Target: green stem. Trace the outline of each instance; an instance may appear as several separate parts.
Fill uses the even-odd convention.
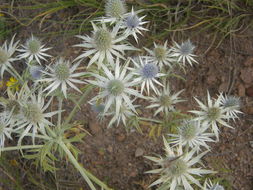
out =
[[[79,100],[77,104],[71,112],[65,121],[65,124],[68,124],[71,120],[74,115],[77,111],[79,107],[78,105],[82,104],[83,100],[84,101],[91,91],[93,87],[92,86],[88,86],[87,88]]]
[[[24,83],[23,79],[22,78],[19,74],[13,67],[10,67],[6,69],[10,74],[23,83]]]
[[[26,149],[41,148],[44,146],[42,145],[22,145],[24,146],[19,146],[7,147],[0,149],[0,151],[10,151],[17,150]]]
[[[159,124],[164,123],[162,121],[148,118],[139,117],[140,120],[153,122],[157,123],[161,123]]]
[[[58,112],[59,110],[58,117],[57,126],[60,127],[61,123],[62,114],[60,113],[62,113],[61,109],[62,111],[62,107],[63,99],[62,98],[58,98],[58,102],[59,100],[58,105]]]
[[[105,184],[88,171],[82,167],[80,165],[73,155],[67,147],[63,141],[59,140],[58,143],[67,155],[70,160],[72,163],[80,173],[86,181],[91,189],[93,190],[97,190],[96,189],[90,180],[90,179],[100,186],[101,187],[105,189],[103,190],[113,190],[110,188]]]

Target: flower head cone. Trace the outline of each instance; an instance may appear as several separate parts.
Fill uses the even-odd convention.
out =
[[[157,79],[158,79],[163,76],[165,76],[165,74],[159,72],[159,68],[158,67],[155,63],[151,62],[148,62],[148,59],[143,57],[139,57],[137,61],[132,59],[133,64],[134,62],[135,68],[128,68],[133,71],[133,73],[136,77],[134,80],[134,82],[139,83],[141,83],[141,92],[142,94],[146,86],[147,93],[149,96],[150,92],[150,88],[156,93],[158,93],[158,89],[157,89],[156,85],[163,86]]]
[[[209,126],[208,125],[204,125],[199,121],[189,120],[185,120],[178,129],[178,134],[168,134],[173,138],[170,140],[170,144],[174,144],[174,146],[178,146],[180,145],[184,146],[188,146],[192,149],[197,149],[197,151],[198,151],[202,150],[199,148],[204,147],[207,149],[209,149],[209,145],[208,147],[207,142],[213,142],[213,141],[210,137],[214,136],[213,135],[212,133],[207,133],[206,130],[207,130]]]
[[[182,102],[185,100],[180,99],[179,96],[184,90],[180,90],[180,91],[174,94],[171,94],[171,92],[168,84],[163,86],[163,92],[158,91],[157,95],[150,98],[152,104],[146,107],[149,108],[157,108],[157,109],[154,114],[154,116],[161,112],[164,112],[167,116],[168,114],[168,113],[175,110],[175,105],[180,102]]]
[[[227,108],[227,113],[226,113],[228,116],[234,120],[237,118],[238,118],[238,114],[242,114],[243,112],[240,111],[240,107],[241,101],[240,103],[240,98],[233,96],[221,95],[221,104],[226,110]]]
[[[2,148],[4,148],[5,139],[8,138],[8,139],[12,139],[11,134],[13,132],[13,128],[12,128],[13,126],[11,124],[11,115],[5,115],[1,114],[0,117],[0,152]]]
[[[197,120],[202,121],[208,125],[210,125],[212,129],[212,130],[218,141],[219,137],[219,131],[218,124],[231,128],[234,128],[225,121],[228,120],[230,118],[226,113],[227,110],[221,105],[222,94],[220,94],[216,100],[212,100],[210,96],[209,92],[207,92],[207,105],[205,105],[200,101],[196,98],[195,99],[199,105],[199,106],[201,109],[201,111],[198,111],[194,110],[189,112],[196,114],[197,117],[194,119]]]
[[[155,64],[159,65],[159,66],[161,70],[164,66],[165,65],[172,66],[171,63],[175,62],[175,58],[173,57],[171,53],[171,49],[167,47],[167,40],[162,47],[162,45],[156,45],[158,44],[154,43],[154,48],[155,49],[151,50],[147,48],[143,48],[149,53],[148,59],[149,58],[150,61],[155,63]]]
[[[177,60],[179,63],[182,62],[184,66],[186,63],[186,62],[192,66],[192,62],[199,63],[193,58],[197,56],[193,54],[195,47],[191,42],[192,41],[188,40],[179,45],[179,44],[175,42],[174,41],[175,45],[172,49],[173,52],[172,55],[173,56],[177,57]]]
[[[102,65],[102,68],[104,72],[104,76],[93,73],[90,74],[96,78],[96,80],[87,80],[89,83],[94,85],[100,88],[101,89],[99,94],[90,101],[93,102],[99,99],[105,99],[105,104],[104,113],[105,113],[113,106],[115,106],[115,116],[118,117],[120,113],[120,111],[122,104],[126,103],[127,106],[134,112],[136,112],[135,108],[130,99],[130,96],[133,96],[143,98],[143,96],[137,91],[132,88],[137,84],[131,80],[133,77],[131,73],[127,73],[127,66],[128,62],[125,66],[120,67],[119,64],[119,59],[116,60],[116,61],[114,74],[107,67]]]
[[[214,185],[210,179],[205,181],[203,190],[225,190],[225,188],[217,183],[215,184]]]
[[[107,0],[105,6],[105,10],[106,16],[105,18],[101,18],[101,20],[105,22],[109,22],[113,23],[117,21],[120,21],[123,17],[123,15],[127,12],[127,8],[126,5],[125,0]]]
[[[19,91],[14,92],[10,89],[7,89],[7,91],[8,99],[3,99],[0,101],[0,105],[4,106],[3,107],[3,111],[0,115],[11,116],[10,119],[11,125],[13,125],[20,120],[20,109],[21,109],[19,101],[20,102],[26,101],[30,94],[29,93],[30,90],[29,89],[25,83]]]
[[[104,23],[102,23],[102,27],[99,27],[92,23],[93,29],[94,29],[92,37],[86,36],[76,36],[83,40],[83,42],[84,43],[75,45],[76,47],[80,47],[88,49],[84,52],[84,53],[77,57],[76,60],[82,59],[91,56],[91,58],[89,62],[87,67],[96,62],[97,63],[99,68],[104,64],[103,62],[105,61],[109,63],[114,67],[114,57],[119,57],[117,58],[125,59],[123,55],[125,51],[130,50],[138,50],[132,46],[124,44],[118,44],[127,38],[128,37],[124,35],[118,36],[119,27],[121,26],[117,25],[115,26],[112,31],[108,30]]]
[[[16,58],[14,58],[13,55],[17,49],[17,47],[19,42],[18,40],[15,44],[14,41],[15,35],[14,35],[11,40],[8,46],[7,42],[6,40],[2,46],[0,46],[0,75],[2,79],[4,74],[5,70],[11,67],[12,67],[11,63],[18,59]]]
[[[154,157],[146,156],[146,158],[154,162],[160,168],[145,172],[148,173],[155,174],[159,174],[160,178],[151,184],[150,187],[161,184],[164,189],[175,190],[180,186],[184,186],[184,189],[190,190],[194,190],[192,184],[202,187],[199,182],[194,176],[200,176],[204,174],[208,174],[213,173],[213,171],[200,168],[196,168],[193,166],[200,162],[200,160],[207,152],[207,151],[195,156],[196,151],[197,150],[193,149],[189,152],[183,153],[181,146],[173,149],[169,146],[168,142],[164,139],[164,144],[166,153],[166,157]]]
[[[80,61],[76,63],[71,66],[70,62],[67,60],[62,59],[64,58],[60,58],[52,67],[48,66],[48,71],[41,71],[44,75],[43,74],[44,78],[37,81],[51,83],[42,91],[48,91],[48,95],[49,94],[54,91],[60,87],[60,89],[65,97],[66,99],[67,97],[67,86],[69,86],[77,91],[81,93],[81,92],[73,83],[82,84],[86,83],[82,81],[75,78],[85,75],[84,74],[84,72],[76,73],[75,72],[77,69],[80,63]]]
[[[37,38],[32,35],[28,40],[27,40],[25,45],[22,45],[23,49],[21,49],[17,50],[21,52],[21,55],[20,53],[19,58],[27,58],[29,62],[30,62],[35,59],[39,64],[41,64],[41,60],[47,61],[46,58],[46,57],[50,57],[52,56],[46,53],[45,52],[52,48],[46,48],[45,45],[42,45],[41,41]]]
[[[146,17],[144,16],[140,17],[139,18],[138,13],[142,11],[143,10],[137,11],[135,12],[133,8],[132,7],[132,11],[129,13],[125,14],[122,26],[125,30],[126,35],[132,35],[138,44],[138,38],[137,34],[143,35],[142,32],[142,31],[146,31],[149,29],[144,28],[143,25],[149,22],[145,21],[142,20]]]
[[[34,143],[35,136],[38,132],[38,129],[41,133],[45,133],[45,128],[46,126],[50,126],[54,125],[48,120],[54,115],[58,113],[60,111],[56,111],[50,112],[45,113],[50,104],[52,100],[52,97],[45,105],[45,101],[43,96],[42,90],[40,89],[37,95],[34,93],[30,91],[29,96],[26,101],[21,101],[19,102],[20,106],[20,114],[19,118],[21,119],[17,122],[18,128],[15,130],[21,130],[21,134],[19,140],[19,144],[20,144],[22,140],[27,134],[31,129],[32,131],[32,135],[33,141]]]

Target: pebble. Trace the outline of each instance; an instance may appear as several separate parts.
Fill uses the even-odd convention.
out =
[[[241,70],[241,72],[240,76],[242,80],[246,83],[248,83],[248,84],[253,82],[253,68],[245,68]]]
[[[253,57],[249,57],[249,59],[248,57],[244,63],[242,63],[246,66],[250,66],[253,65]]]
[[[135,152],[135,157],[138,157],[143,156],[144,152],[145,151],[141,148],[137,148]]]

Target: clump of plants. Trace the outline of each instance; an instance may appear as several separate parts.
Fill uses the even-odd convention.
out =
[[[92,21],[93,30],[90,35],[77,35],[81,42],[73,46],[82,49],[82,53],[73,60],[69,60],[63,57],[50,60],[54,56],[50,54],[51,47],[47,47],[40,39],[32,35],[23,45],[13,37],[10,42],[6,41],[0,48],[0,73],[2,78],[8,74],[11,78],[8,82],[7,92],[1,99],[2,111],[0,115],[0,151],[20,150],[27,159],[35,159],[37,164],[41,166],[45,171],[54,171],[53,162],[60,158],[67,157],[83,177],[92,190],[96,189],[94,183],[103,189],[112,189],[98,179],[78,163],[78,150],[73,143],[80,142],[85,134],[68,134],[77,124],[71,120],[82,104],[89,104],[97,114],[99,119],[109,118],[108,127],[123,125],[128,130],[144,121],[154,123],[167,130],[163,137],[166,156],[146,156],[146,158],[154,162],[157,168],[146,172],[160,177],[149,186],[155,186],[158,190],[193,189],[225,189],[220,185],[205,179],[205,175],[214,173],[214,171],[205,169],[201,159],[210,149],[209,144],[219,141],[220,127],[233,128],[229,122],[237,119],[240,112],[240,100],[236,97],[230,96],[220,93],[217,98],[212,98],[207,90],[207,103],[195,98],[200,110],[192,110],[187,114],[183,114],[174,106],[183,101],[180,96],[183,91],[173,92],[170,87],[170,79],[176,69],[184,69],[197,63],[197,57],[194,53],[195,47],[191,41],[187,40],[180,43],[174,42],[169,46],[167,40],[162,44],[154,43],[154,47],[139,49],[134,46],[148,30],[144,10],[135,10],[133,7],[129,13],[124,0],[107,0],[105,7],[105,17],[98,18]],[[145,118],[140,114],[138,102],[141,98],[151,103],[147,107],[153,114],[153,118]],[[62,115],[66,112],[63,105],[66,100],[73,102],[73,110],[63,119]],[[16,146],[5,146],[5,140],[18,139]],[[93,89],[98,93],[87,102],[86,97]],[[23,64],[23,71],[16,69],[16,64]],[[79,100],[75,95],[75,91],[80,94]],[[80,69],[81,64],[86,70]]]

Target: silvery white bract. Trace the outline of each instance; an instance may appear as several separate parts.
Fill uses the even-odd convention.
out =
[[[117,126],[122,122],[124,126],[127,126],[126,120],[131,117],[135,115],[131,110],[129,106],[124,102],[120,108],[119,114],[117,117],[115,110],[117,109],[113,108],[112,110],[114,110],[106,115],[111,116],[109,115],[113,116],[109,123],[108,127],[111,127],[115,122]],[[137,107],[139,106],[136,105],[132,105],[136,108]],[[132,103],[133,104],[133,100]]]
[[[155,169],[145,173],[156,174],[160,175],[159,179],[152,183],[150,187],[160,184],[161,189],[168,190],[177,190],[179,186],[184,186],[184,189],[190,190],[194,190],[192,184],[202,187],[198,180],[194,176],[201,176],[202,174],[206,174],[215,173],[212,171],[194,167],[207,152],[207,151],[195,156],[193,155],[196,153],[196,149],[193,149],[189,152],[183,152],[181,146],[173,149],[169,146],[168,142],[163,137],[166,154],[166,157],[158,157],[144,156],[148,159],[154,162],[161,168]]]
[[[131,70],[136,77],[134,80],[134,82],[139,83],[141,83],[141,93],[143,93],[144,89],[147,91],[148,96],[150,93],[150,88],[156,93],[158,93],[158,89],[157,89],[156,85],[163,86],[157,79],[158,79],[163,76],[165,76],[165,74],[159,72],[159,68],[158,67],[155,63],[151,62],[149,62],[147,58],[139,56],[136,60],[132,59],[132,61],[134,64],[135,68],[129,68],[129,70]]]
[[[195,47],[190,41],[191,40],[187,40],[179,45],[178,43],[174,42],[175,46],[173,47],[172,48],[172,56],[174,56],[176,57],[178,62],[180,63],[182,62],[184,66],[186,62],[192,66],[192,62],[199,63],[193,58],[197,56],[193,54]]]
[[[11,134],[13,132],[13,128],[14,124],[13,126],[11,120],[11,115],[2,114],[1,112],[0,117],[0,152],[2,148],[4,148],[5,139],[8,138],[8,139],[12,139]]]
[[[151,105],[147,106],[147,108],[157,108],[157,109],[154,114],[155,117],[158,113],[163,112],[167,115],[172,111],[175,111],[175,104],[180,103],[178,102],[182,102],[185,100],[181,100],[179,97],[179,95],[185,90],[180,90],[180,91],[174,94],[171,94],[171,92],[168,84],[166,85],[164,85],[163,90],[162,92],[158,91],[157,95],[149,98],[151,101]]]
[[[214,185],[210,179],[209,180],[205,180],[204,186],[203,190],[225,190],[225,188],[217,183],[215,184]]]
[[[212,100],[210,96],[209,92],[207,92],[207,105],[205,105],[200,101],[196,98],[195,99],[199,105],[199,106],[201,109],[201,111],[194,110],[189,112],[196,114],[198,116],[194,119],[197,120],[202,121],[206,124],[211,126],[213,132],[218,140],[219,138],[219,131],[218,124],[231,128],[234,128],[226,122],[227,119],[228,121],[230,117],[226,114],[227,110],[221,105],[222,95],[221,93],[216,100]]]
[[[240,99],[239,97],[223,95],[221,97],[221,104],[226,110],[227,108],[227,115],[234,120],[237,118],[238,118],[238,114],[240,114],[244,113],[240,111],[240,103],[241,105]]]
[[[45,105],[45,102],[41,88],[40,90],[39,90],[37,95],[31,91],[28,87],[26,87],[26,91],[27,95],[30,94],[26,98],[26,100],[19,101],[20,107],[19,119],[17,122],[17,126],[16,130],[21,130],[21,134],[19,139],[19,143],[21,143],[22,139],[30,132],[28,131],[32,130],[32,138],[34,143],[35,136],[38,132],[38,130],[42,133],[46,134],[45,133],[45,127],[48,126],[52,126],[53,124],[49,121],[53,115],[57,114],[60,111],[46,112],[46,111],[49,106],[50,106],[52,99],[52,97]]]
[[[132,11],[131,12],[124,15],[124,17],[123,21],[122,26],[125,30],[126,37],[127,36],[132,35],[136,41],[137,42],[138,42],[138,38],[137,34],[143,35],[141,31],[147,31],[147,29],[142,26],[147,23],[148,23],[147,21],[143,21],[143,20],[145,17],[146,16],[139,17],[138,14],[143,10],[136,11],[136,13],[132,7]]]
[[[15,35],[14,35],[11,40],[8,46],[7,41],[5,41],[3,45],[0,48],[0,75],[2,79],[4,74],[5,70],[11,67],[12,67],[11,63],[18,59],[16,58],[14,58],[13,55],[17,49],[17,47],[19,42],[18,40],[15,44],[14,41]]]
[[[167,41],[165,41],[164,45],[156,45],[158,44],[154,43],[154,48],[155,49],[151,50],[147,48],[143,48],[149,53],[148,59],[149,58],[151,62],[153,62],[158,65],[159,65],[159,68],[162,69],[164,65],[172,66],[171,64],[177,60],[174,59],[176,58],[172,56],[172,52],[170,48],[167,47]]]
[[[125,59],[123,55],[125,51],[130,50],[138,50],[132,46],[125,44],[120,44],[121,42],[127,38],[127,36],[125,35],[118,36],[118,32],[120,27],[119,23],[114,27],[112,31],[111,31],[106,27],[105,23],[102,23],[102,27],[99,27],[93,23],[92,22],[93,29],[94,29],[92,37],[78,35],[77,37],[82,38],[83,42],[84,43],[75,45],[77,47],[81,47],[87,49],[81,55],[76,58],[76,60],[85,58],[92,55],[87,67],[96,62],[99,68],[103,65],[104,60],[109,63],[114,67],[114,57],[119,57],[117,58]]]
[[[127,73],[127,64],[124,66],[120,67],[119,64],[119,59],[117,59],[115,66],[115,68],[114,75],[106,66],[102,65],[102,68],[105,76],[92,73],[90,74],[96,78],[96,80],[87,80],[89,83],[99,87],[101,90],[99,94],[91,100],[91,102],[95,102],[98,100],[106,98],[104,102],[105,106],[104,111],[106,113],[111,106],[115,104],[115,113],[116,117],[118,117],[120,113],[121,105],[125,102],[133,112],[136,112],[135,108],[130,99],[130,96],[133,96],[142,98],[143,96],[137,91],[132,88],[132,87],[136,86],[136,83],[132,81],[133,79],[132,73]]]
[[[67,86],[69,86],[79,92],[82,93],[73,83],[82,84],[86,83],[80,80],[76,79],[76,77],[80,77],[84,75],[85,73],[83,72],[75,73],[80,63],[80,61],[76,63],[71,66],[71,62],[62,58],[61,58],[52,66],[48,66],[48,71],[42,71],[44,75],[43,74],[44,79],[39,79],[38,81],[42,82],[51,83],[42,91],[48,91],[48,94],[56,90],[60,87],[60,88],[66,99],[67,97]]]
[[[178,134],[170,134],[168,135],[172,137],[172,139],[170,139],[170,144],[174,144],[174,146],[178,146],[180,145],[184,146],[188,146],[192,149],[197,149],[197,151],[201,151],[201,147],[206,147],[204,148],[209,149],[209,147],[207,144],[207,142],[213,142],[213,140],[209,137],[211,137],[215,134],[211,133],[208,133],[206,132],[209,126],[207,125],[202,124],[200,121],[189,120],[185,120],[178,128]]]
[[[45,45],[42,45],[41,41],[37,38],[32,35],[28,40],[27,40],[25,45],[22,45],[23,49],[18,49],[19,53],[20,52],[22,53],[17,57],[21,58],[19,59],[28,58],[28,62],[30,62],[35,59],[41,66],[41,60],[47,61],[46,58],[47,57],[53,57],[45,52],[52,48],[46,48]]]

